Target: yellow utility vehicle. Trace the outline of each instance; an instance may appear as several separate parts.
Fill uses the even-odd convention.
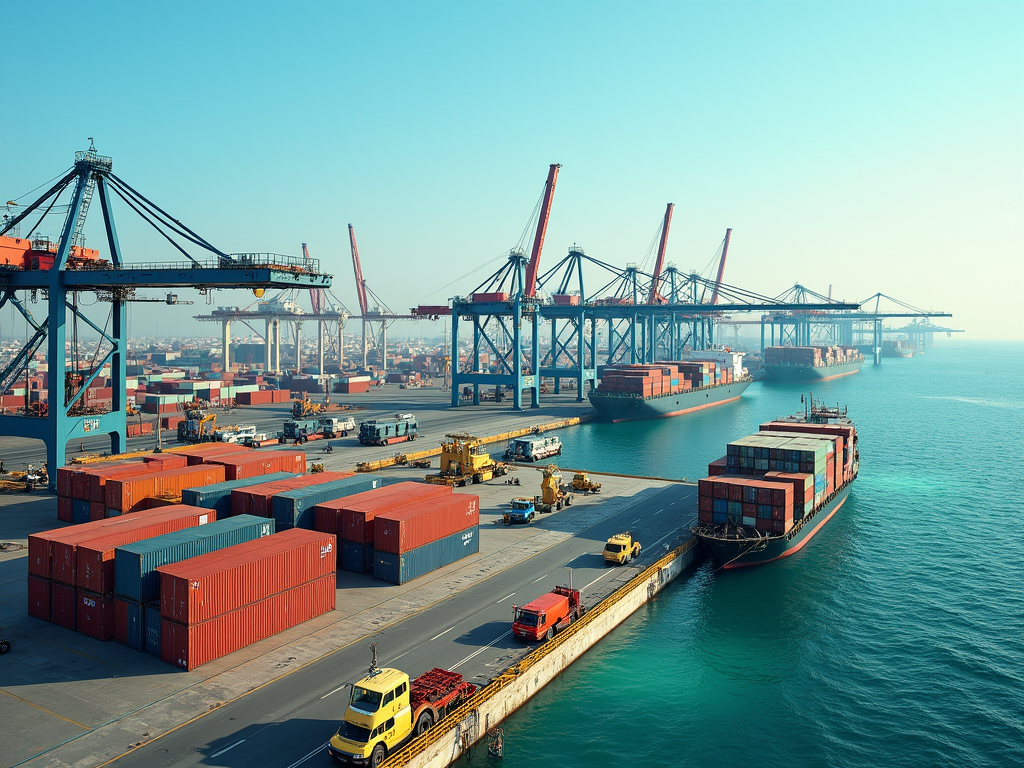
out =
[[[376,651],[374,647],[374,661],[367,675],[352,686],[349,703],[339,728],[328,744],[327,751],[335,761],[349,765],[377,767],[391,753],[412,738],[420,735],[475,693],[476,687],[463,679],[460,674],[436,668],[411,681],[407,674],[397,669],[376,667]]]
[[[430,483],[461,487],[471,483],[478,484],[506,474],[508,470],[506,464],[494,460],[484,448],[481,440],[471,435],[459,433],[448,433],[442,442],[439,466],[439,473],[425,476],[425,480]]]
[[[541,495],[534,498],[536,511],[543,513],[549,513],[572,505],[574,499],[573,495],[562,483],[562,477],[556,464],[549,464],[542,470]]]
[[[591,493],[599,493],[602,486],[600,482],[591,481],[587,473],[583,472],[578,472],[574,474],[572,482],[572,488],[574,492]]]
[[[626,531],[612,536],[608,539],[603,552],[603,556],[605,564],[625,565],[640,555],[641,549],[641,543],[633,539],[630,532]]]

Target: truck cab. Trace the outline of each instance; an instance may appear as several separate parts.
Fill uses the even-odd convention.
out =
[[[550,640],[560,631],[582,616],[585,610],[580,601],[580,591],[559,585],[548,594],[543,595],[523,606],[513,606],[513,622],[512,631],[515,636],[527,640],[538,641],[544,639]]]
[[[219,430],[215,434],[216,439],[221,442],[236,444],[244,444],[257,435],[255,425],[237,426],[232,429]]]
[[[640,554],[641,548],[640,543],[632,538],[629,531],[614,535],[607,540],[603,553],[603,559],[606,564],[625,565]]]
[[[407,739],[412,732],[412,713],[410,697],[410,681],[408,675],[398,669],[382,668],[354,684],[350,694],[349,703],[339,728],[330,741],[328,751],[334,759],[347,764],[377,766],[394,749]]]
[[[534,500],[530,498],[517,498],[512,500],[509,512],[503,514],[503,522],[505,525],[518,524],[529,524],[534,518],[536,514]]]

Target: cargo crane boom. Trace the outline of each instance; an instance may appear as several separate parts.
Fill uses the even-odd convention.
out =
[[[321,312],[324,294],[323,289],[317,288],[310,288],[309,290],[311,305],[314,314],[319,315]],[[306,242],[302,244],[302,252],[304,260],[311,261]]]
[[[719,268],[711,301],[712,305],[717,304],[719,293],[719,289],[722,284],[732,229],[728,227],[724,239],[722,255],[720,261]]]
[[[350,244],[356,283],[357,297],[361,315],[366,316],[368,311],[368,306],[366,286],[362,273],[356,240],[353,227],[350,223],[348,226],[350,238]]]
[[[524,297],[534,297],[536,290],[536,278],[538,274],[542,249],[550,214],[554,191],[560,164],[551,164],[545,186],[545,191],[530,259],[526,269],[525,284],[523,293]]]
[[[654,269],[648,301],[649,304],[660,303],[661,298],[658,292],[658,288],[664,263],[668,236],[674,207],[674,203],[668,203],[666,208],[657,258]],[[721,279],[721,273],[718,278]]]

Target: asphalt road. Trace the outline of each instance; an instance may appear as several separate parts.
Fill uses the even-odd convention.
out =
[[[632,505],[591,528],[376,635],[380,666],[396,666],[414,676],[436,666],[459,671],[469,680],[481,686],[532,647],[510,636],[512,604],[523,604],[569,580],[582,591],[584,604],[592,606],[666,551],[669,545],[684,536],[695,515],[696,489],[676,484]],[[332,764],[325,748],[347,704],[347,686],[364,676],[371,656],[366,642],[344,648],[238,700],[228,704],[156,740],[140,746],[116,761],[116,766],[146,768],[196,765],[238,767],[260,765],[269,768],[313,768]],[[601,554],[606,537],[624,529],[630,529],[645,548],[639,560],[629,567],[605,567]]]

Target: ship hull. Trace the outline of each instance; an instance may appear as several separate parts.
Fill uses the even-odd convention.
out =
[[[761,542],[752,538],[723,538],[719,535],[726,526],[702,527],[695,532],[716,567],[726,570],[763,564],[795,554],[807,544],[841,508],[849,495],[852,480],[838,491],[831,500],[787,534],[783,536],[773,536]]]
[[[627,421],[642,420],[672,417],[728,403],[739,399],[752,381],[747,380],[713,387],[706,387],[676,394],[660,395],[646,398],[605,393],[595,389],[589,393],[590,402],[603,418],[616,423]]]
[[[863,360],[855,362],[823,366],[784,364],[768,365],[764,367],[766,379],[770,380],[788,382],[810,382],[823,381],[857,373],[863,364]]]

